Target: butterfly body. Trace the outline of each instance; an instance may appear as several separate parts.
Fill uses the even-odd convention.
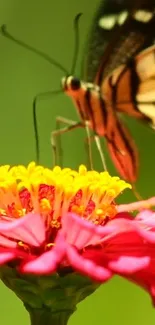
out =
[[[106,138],[109,150],[112,156],[116,166],[123,177],[133,182],[137,179],[138,164],[138,156],[134,142],[130,136],[129,132],[123,125],[120,121],[116,113],[115,108],[111,99],[111,93],[109,98],[103,99],[103,95],[101,93],[101,89],[96,85],[80,81],[81,80],[70,76],[63,79],[62,86],[65,93],[72,98],[83,126],[87,123],[88,126],[100,137],[104,136]]]

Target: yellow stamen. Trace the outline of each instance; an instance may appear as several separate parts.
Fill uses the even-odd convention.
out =
[[[18,248],[22,248],[24,251],[29,252],[30,252],[30,247],[21,241],[20,241],[16,244],[20,247]]]
[[[44,212],[48,213],[51,209],[51,205],[48,199],[44,198],[45,199],[41,199],[40,202],[40,207],[42,212]]]
[[[53,228],[59,229],[61,225],[59,221],[56,220],[52,220],[50,224],[52,227]]]
[[[21,165],[12,167],[8,165],[0,167],[0,217],[14,218],[18,218],[30,212],[32,213],[38,213],[43,217],[46,222],[47,227],[51,227],[57,229],[61,227],[61,217],[68,212],[73,212],[84,218],[93,222],[102,223],[105,218],[113,218],[117,212],[113,201],[124,189],[131,188],[131,185],[122,180],[118,177],[111,177],[108,172],[87,171],[87,168],[83,165],[80,166],[78,171],[67,168],[61,169],[58,165],[51,170],[42,166],[37,166],[33,161],[26,167]]]
[[[48,243],[46,246],[46,248],[50,248],[56,245],[54,244],[56,243]]]
[[[81,206],[74,205],[71,210],[72,212],[77,214],[78,215],[82,216],[84,214],[85,208],[85,207],[81,205]]]

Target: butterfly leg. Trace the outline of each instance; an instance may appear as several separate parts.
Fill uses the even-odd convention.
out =
[[[89,134],[89,136],[87,133],[86,144],[86,145],[88,149],[87,152],[88,150],[88,156],[90,168],[93,169],[93,161],[92,156],[91,141],[94,140],[95,140],[96,145],[100,155],[102,164],[104,169],[104,170],[108,171],[105,159],[101,145],[99,136],[96,134],[90,135],[90,132],[88,128]]]
[[[89,122],[87,121],[85,121],[85,125],[84,125],[86,132],[87,136],[86,140],[87,138],[86,146],[87,144],[86,152],[88,153],[88,157],[89,167],[92,171],[94,169],[93,166],[92,150],[91,141],[92,139],[90,138],[92,138],[90,133]]]
[[[93,166],[93,162],[92,153],[91,144],[93,140],[94,142],[94,134],[89,135],[91,134],[88,135],[86,136],[85,141],[85,150],[87,153],[87,163],[88,169],[89,167],[92,171],[94,169]],[[89,129],[88,132],[90,132]]]
[[[63,166],[63,164],[62,158],[63,154],[61,144],[61,137],[59,136],[58,135],[56,140],[55,138],[55,142],[53,149],[53,157],[55,157],[55,163],[58,159],[56,158],[59,157],[59,162],[60,166]],[[77,122],[66,118],[64,117],[59,116],[57,117],[56,118],[56,129],[54,130],[58,130],[57,131],[61,129],[62,124],[68,126],[72,126],[73,124],[73,126],[77,124]],[[54,153],[55,150],[55,155]],[[68,131],[70,131],[69,129]]]
[[[108,170],[107,167],[105,159],[101,145],[100,139],[98,135],[97,136],[95,133],[94,138],[98,151],[99,152],[103,167],[106,172]]]
[[[83,127],[83,124],[80,122],[73,121],[60,116],[59,115],[56,119],[56,130],[52,131],[51,134],[51,141],[53,160],[53,165],[55,166],[57,163],[58,157],[60,157],[57,143],[57,139],[60,135],[68,132],[77,128],[82,127]],[[65,124],[66,126],[62,128],[59,128],[60,124]],[[60,146],[61,148],[61,145]]]

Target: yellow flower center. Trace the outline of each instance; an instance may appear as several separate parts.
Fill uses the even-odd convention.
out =
[[[104,172],[88,171],[84,165],[80,166],[78,171],[67,168],[62,169],[56,165],[52,170],[41,166],[37,166],[33,161],[26,167],[21,165],[12,167],[8,166],[0,166],[0,219],[7,218],[19,218],[30,212],[35,213],[39,213],[45,221],[47,228],[51,227],[58,229],[61,227],[61,217],[68,212],[73,212],[86,219],[98,224],[104,224],[106,220],[115,216],[117,211],[115,207],[114,200],[125,188],[131,188],[131,185],[122,180],[118,177],[111,177],[108,172]]]

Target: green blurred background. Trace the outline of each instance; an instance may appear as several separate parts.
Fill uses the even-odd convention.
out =
[[[35,159],[35,146],[32,118],[32,101],[35,95],[40,92],[58,89],[62,75],[60,71],[35,55],[5,39],[0,37],[0,134],[1,153],[0,158],[0,164],[26,164],[30,161]],[[82,56],[82,49],[86,40],[88,30],[98,1],[82,0],[56,0],[29,0],[25,1],[17,0],[0,0],[0,24],[6,23],[10,32],[15,36],[44,51],[62,63],[69,70],[71,66],[74,43],[73,18],[79,11],[84,13],[80,23],[80,43],[81,49],[77,66],[77,76],[80,69],[80,60]],[[115,278],[97,291],[78,306],[78,311],[71,318],[69,324],[123,324],[129,325],[142,324],[154,325],[155,313],[152,307],[149,297],[144,291],[120,278]],[[41,140],[41,163],[50,167],[52,163],[50,140],[50,131],[55,128],[55,116],[60,115],[77,121],[77,115],[74,107],[70,99],[61,94],[38,103],[38,109],[39,132]],[[141,160],[140,176],[137,186],[141,194],[144,198],[154,194],[154,174],[155,152],[154,148],[155,138],[155,132],[135,121],[127,119],[130,128],[140,150]],[[12,292],[1,284],[0,299],[0,323],[4,325],[10,324],[23,325],[28,324],[28,316],[21,303]],[[86,155],[84,146],[85,130],[76,130],[62,136],[62,146],[64,151],[63,164],[76,169],[80,163],[86,163]],[[101,170],[102,166],[95,145],[93,145],[94,161],[96,169]],[[122,196],[122,201],[134,200],[133,194],[128,193]],[[109,169],[112,174],[116,173],[106,153]]]

